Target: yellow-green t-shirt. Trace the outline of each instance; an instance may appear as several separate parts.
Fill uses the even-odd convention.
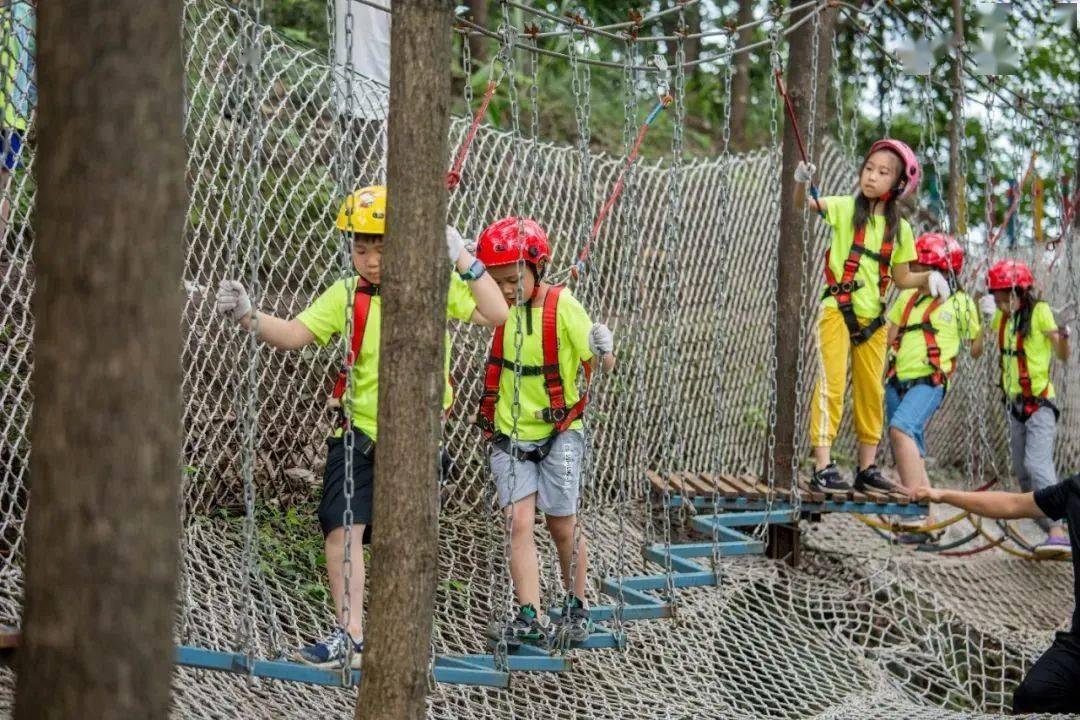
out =
[[[1050,306],[1044,302],[1037,302],[1032,311],[1030,333],[1023,338],[1023,347],[1034,396],[1041,396],[1045,389],[1047,398],[1052,398],[1056,395],[1049,376],[1053,349],[1052,340],[1044,334],[1058,329]],[[1017,328],[1019,314],[1013,314],[1006,322],[1004,337],[1004,349],[1011,352],[1005,358],[1002,388],[1011,399],[1022,395],[1017,360],[1015,355]],[[996,339],[1002,320],[1002,314],[999,309],[992,320],[992,329]]]
[[[593,324],[580,302],[565,288],[559,296],[556,317],[559,364],[566,406],[571,408],[580,397],[576,384],[579,366],[594,357],[589,345],[589,333]],[[504,329],[503,355],[505,360],[512,362],[516,360],[515,340],[519,320],[522,338],[520,365],[538,367],[543,365],[542,327],[543,307],[525,308],[517,306],[511,308]],[[520,410],[517,426],[517,438],[524,441],[543,440],[552,434],[554,426],[534,416],[536,412],[551,406],[542,375],[521,375],[519,388]],[[510,436],[513,428],[512,408],[514,396],[514,371],[512,367],[504,367],[500,376],[499,397],[495,412],[496,430]],[[532,333],[528,333],[525,312],[532,313]],[[569,429],[581,429],[581,421],[572,423]]]
[[[381,329],[381,296],[375,295],[371,299],[358,361],[353,366],[348,398],[343,398],[343,404],[350,416],[355,427],[373,439],[377,439],[378,378]],[[347,280],[343,279],[333,284],[296,318],[315,335],[317,342],[324,347],[334,336],[345,332],[346,308],[353,298],[353,289],[357,281],[356,277]],[[447,299],[447,317],[468,321],[476,308],[476,303],[466,283],[455,274],[451,278]],[[447,331],[445,345],[445,370],[446,382],[443,401],[444,410],[451,405],[453,397],[449,380],[451,341]]]
[[[845,262],[854,243],[855,233],[854,221],[855,196],[830,196],[823,199],[826,206],[826,221],[833,229],[831,243],[828,252],[829,265],[837,281],[841,281]],[[879,275],[879,263],[866,254],[862,254],[855,278],[860,286],[853,294],[852,301],[855,314],[860,318],[869,319],[877,318],[883,311],[878,289]],[[901,219],[899,228],[893,240],[893,248],[890,260],[890,268],[913,261],[917,258],[912,228],[906,220]],[[867,222],[863,246],[875,254],[880,253],[885,227],[884,216],[871,216]],[[822,301],[825,306],[838,308],[836,298],[829,296]]]
[[[929,321],[936,331],[935,340],[940,352],[940,369],[947,374],[953,371],[962,339],[972,340],[979,336],[981,327],[978,309],[967,293],[956,292],[930,313]],[[921,329],[912,329],[902,335],[899,349],[894,354],[896,375],[901,382],[931,375],[934,371],[928,361],[927,346],[924,333]],[[913,295],[922,292],[916,288],[903,291],[889,309],[888,320],[895,325],[901,325],[904,311]],[[922,295],[913,307],[907,319],[906,326],[916,326],[921,324],[927,308],[934,299],[928,295]]]

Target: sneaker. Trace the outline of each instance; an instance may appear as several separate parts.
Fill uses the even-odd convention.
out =
[[[306,664],[319,667],[343,667],[348,653],[348,643],[353,643],[353,651],[351,661],[351,667],[355,669],[360,668],[363,645],[362,641],[354,642],[343,628],[337,628],[325,638],[313,644],[300,648],[295,654],[296,659]]]
[[[857,491],[871,491],[890,492],[899,491],[896,485],[885,478],[876,464],[872,464],[866,468],[859,470],[855,478],[854,486]]]
[[[896,539],[899,544],[907,545],[930,546],[936,546],[939,540],[940,535],[922,531],[914,532],[903,532],[897,535]]]
[[[539,616],[533,604],[519,606],[516,616],[509,625],[494,623],[488,627],[488,636],[495,641],[505,641],[511,644],[526,644],[542,646],[548,646],[550,639],[550,620],[547,615]]]
[[[832,494],[843,494],[851,491],[851,486],[843,481],[835,463],[831,463],[823,469],[814,471],[810,484],[812,490]]]
[[[569,594],[563,604],[563,615],[560,621],[559,633],[563,635],[572,643],[581,643],[588,639],[594,630],[595,625],[582,601],[573,594]]]
[[[1039,557],[1046,558],[1056,557],[1063,558],[1071,558],[1072,550],[1071,543],[1068,537],[1053,535],[1048,535],[1045,540],[1034,548],[1034,554]]]

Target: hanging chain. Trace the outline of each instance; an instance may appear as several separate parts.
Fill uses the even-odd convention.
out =
[[[344,507],[342,521],[344,549],[342,566],[344,584],[340,622],[347,635],[352,619],[352,599],[351,584],[353,568],[352,547],[353,514],[352,501],[355,489],[354,466],[355,433],[352,401],[353,369],[359,358],[353,356],[351,346],[354,323],[354,298],[358,288],[358,281],[352,259],[353,234],[346,230],[343,234],[342,258],[345,295],[345,326],[341,338],[345,360],[345,387],[341,399],[344,422],[343,444],[344,456]],[[354,166],[351,157],[355,118],[353,114],[354,104],[353,50],[355,22],[352,0],[347,0],[344,23],[345,51],[343,72],[345,84],[344,116],[339,123],[343,136],[338,154],[341,165],[339,169],[339,189],[347,204],[346,212],[350,222],[353,214]],[[352,677],[351,666],[353,651],[353,641],[349,635],[345,661],[341,667],[342,684],[351,684]],[[365,562],[362,556],[358,562]]]
[[[771,258],[768,271],[769,283],[768,293],[769,301],[768,309],[770,346],[766,374],[768,384],[767,393],[768,411],[765,464],[767,493],[767,509],[771,511],[775,496],[775,477],[777,398],[778,305],[777,300],[779,248],[778,243],[769,254]],[[769,119],[770,145],[768,155],[769,165],[772,169],[769,194],[770,199],[769,218],[779,219],[780,207],[780,176],[782,171],[778,119],[779,105],[778,88],[770,92]],[[782,62],[779,46],[781,37],[779,24],[774,24],[770,32],[770,63],[773,74],[781,70]],[[755,529],[755,537],[763,538],[768,526],[764,522]],[[776,237],[779,243],[779,233],[775,233]]]

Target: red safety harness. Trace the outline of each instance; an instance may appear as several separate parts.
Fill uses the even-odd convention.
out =
[[[848,256],[844,263],[842,276],[838,282],[830,267],[831,249],[826,253],[824,270],[827,283],[822,299],[833,296],[842,315],[853,345],[858,345],[869,339],[885,322],[884,314],[880,315],[864,328],[860,326],[852,304],[852,294],[862,286],[855,278],[862,256],[867,255],[878,263],[879,273],[878,289],[882,305],[890,282],[890,264],[893,244],[888,227],[879,254],[865,248],[865,226],[857,230]]]
[[[486,437],[499,441],[495,423],[495,411],[498,400],[501,375],[504,369],[519,370],[522,376],[542,375],[549,400],[549,406],[537,412],[537,417],[554,426],[554,435],[564,431],[582,415],[588,399],[586,390],[571,408],[566,405],[564,387],[559,366],[559,349],[557,327],[557,309],[562,286],[553,286],[548,289],[543,305],[542,332],[543,366],[518,365],[504,357],[504,338],[505,324],[495,330],[485,376],[477,423]],[[585,363],[586,379],[590,377],[590,367]]]
[[[931,323],[931,314],[942,305],[941,299],[933,298],[924,311],[920,322],[913,324],[908,323],[912,311],[924,300],[931,297],[920,293],[913,293],[903,311],[896,336],[892,344],[893,354],[886,377],[898,390],[902,394],[915,385],[924,384],[947,387],[948,381],[956,365],[946,373],[941,366],[941,352],[936,340],[937,329]],[[902,382],[896,375],[896,354],[900,350],[904,333],[922,330],[927,352],[927,362],[933,371],[930,375]]]
[[[372,298],[380,293],[380,287],[372,284],[362,277],[359,277],[354,297],[354,304],[352,322],[352,336],[349,354],[340,369],[331,393],[331,397],[336,400],[340,400],[345,393],[349,368],[359,361],[360,353],[370,308]],[[338,406],[342,428],[348,429],[348,420],[343,407]]]
[[[1003,391],[1005,388],[1006,356],[1015,356],[1017,361],[1018,380],[1021,390],[1020,402],[1013,402],[1012,407],[1013,415],[1022,422],[1026,422],[1041,406],[1049,406],[1057,417],[1059,411],[1048,397],[1050,382],[1037,397],[1034,393],[1023,344],[1023,335],[1019,332],[1015,333],[1016,342],[1014,350],[1005,347],[1005,327],[1008,321],[1003,316],[999,324],[998,337],[998,344],[1000,352],[1000,363]]]

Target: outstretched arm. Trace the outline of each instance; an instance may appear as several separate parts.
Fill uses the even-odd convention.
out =
[[[466,280],[477,306],[469,320],[471,323],[491,327],[497,327],[505,323],[508,316],[508,307],[491,275],[485,272],[480,277]],[[476,257],[465,247],[464,240],[455,228],[448,225],[446,229],[446,238],[448,255],[459,273],[467,273],[477,261]]]
[[[924,487],[910,489],[909,494],[916,500],[928,499],[933,502],[945,503],[987,518],[1005,519],[1028,518],[1036,519],[1046,517],[1034,500],[1034,492],[1018,493],[994,491],[972,492]]]
[[[239,323],[246,330],[251,330],[253,318],[257,318],[257,337],[273,347],[283,350],[292,350],[299,349],[314,342],[316,337],[304,324],[295,319],[287,320],[253,309],[250,299],[241,282],[233,280],[222,280],[219,285],[215,306],[216,310]]]

